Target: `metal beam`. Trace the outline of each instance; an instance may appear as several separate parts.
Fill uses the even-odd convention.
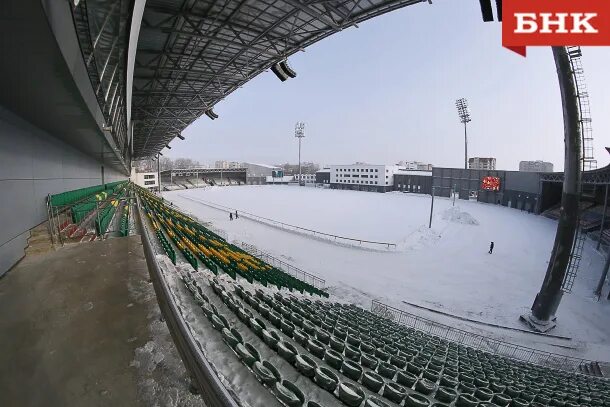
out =
[[[282,0],[285,2],[300,10],[314,18],[320,21],[338,31],[342,29],[340,25],[334,22],[332,19],[316,10],[302,3],[298,0]]]

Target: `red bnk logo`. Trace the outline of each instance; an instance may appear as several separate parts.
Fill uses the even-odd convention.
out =
[[[526,46],[561,46],[610,45],[610,0],[503,0],[503,25],[502,30],[503,46],[526,57]]]

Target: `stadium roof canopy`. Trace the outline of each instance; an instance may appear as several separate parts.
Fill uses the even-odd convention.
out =
[[[410,5],[420,3],[427,0],[242,0],[147,0],[139,36],[134,72],[132,108],[133,128],[133,154],[135,159],[153,156],[195,120],[236,89],[260,73],[298,51],[332,34],[371,18]]]

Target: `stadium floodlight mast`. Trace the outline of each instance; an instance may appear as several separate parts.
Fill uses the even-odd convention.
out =
[[[305,136],[305,123],[303,122],[297,122],[295,126],[295,137],[298,138],[299,145],[298,156],[299,164],[298,162],[299,168],[299,186],[305,185],[302,182],[301,160],[301,141]]]
[[[467,139],[467,123],[471,122],[471,118],[467,99],[461,98],[456,100],[456,106],[460,120],[460,122],[464,124],[464,133],[465,147],[464,154],[465,152],[464,164],[464,168],[467,169],[468,167]]]

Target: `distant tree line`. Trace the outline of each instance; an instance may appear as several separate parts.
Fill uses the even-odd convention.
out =
[[[301,172],[304,174],[314,174],[320,169],[319,165],[312,162],[301,162]],[[285,175],[295,175],[299,173],[299,168],[298,164],[285,163],[277,166],[281,167],[284,171]]]
[[[208,165],[202,165],[199,161],[188,158],[178,158],[174,159],[164,156],[160,156],[160,171],[175,169],[206,168]],[[152,172],[157,171],[157,162],[151,159],[137,161],[134,166],[138,172]],[[299,168],[298,164],[285,163],[285,164],[276,165],[284,170],[285,175],[295,175],[299,173]],[[303,174],[313,174],[320,169],[318,164],[311,162],[302,162],[301,165]]]
[[[161,171],[173,169],[178,169],[201,168],[202,166],[199,161],[193,160],[189,158],[180,158],[172,159],[168,157],[161,156],[159,162]],[[151,158],[146,160],[140,160],[135,163],[135,167],[138,172],[148,172],[157,171],[157,161],[153,161]]]

